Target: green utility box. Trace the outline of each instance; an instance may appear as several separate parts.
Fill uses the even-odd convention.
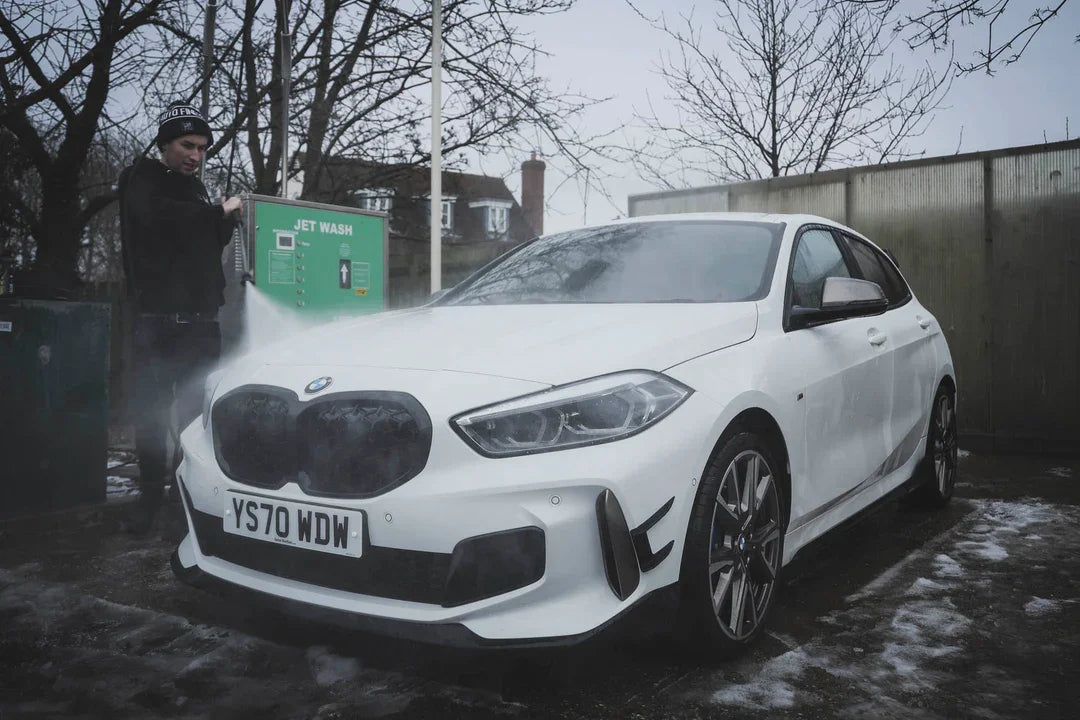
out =
[[[0,511],[0,516],[54,509],[85,503],[104,502],[106,495],[106,461],[111,307],[103,303],[2,299],[0,303]]]
[[[380,312],[386,308],[389,266],[388,219],[386,214],[345,207],[256,195],[245,197],[246,247],[254,282],[264,295],[301,313],[323,318]]]

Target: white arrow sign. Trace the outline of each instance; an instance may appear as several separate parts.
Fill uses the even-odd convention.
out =
[[[339,259],[339,288],[344,289],[349,289],[351,286],[351,262],[347,259]]]

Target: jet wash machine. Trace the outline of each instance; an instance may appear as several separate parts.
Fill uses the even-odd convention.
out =
[[[386,309],[389,267],[388,220],[387,214],[353,208],[259,195],[244,196],[244,223],[238,239],[239,245],[235,258],[237,274],[244,275],[265,295],[281,305],[319,320],[377,312]]]

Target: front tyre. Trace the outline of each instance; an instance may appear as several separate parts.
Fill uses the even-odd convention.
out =
[[[940,507],[946,504],[954,493],[958,470],[957,422],[954,395],[948,387],[940,386],[935,396],[931,411],[931,419],[928,433],[926,457],[921,470],[923,482],[915,492],[916,499],[924,505],[930,507]]]
[[[778,467],[769,444],[757,434],[743,432],[729,439],[708,463],[694,503],[683,560],[681,579],[682,590],[681,625],[691,643],[725,656],[731,655],[750,645],[762,631],[775,595],[783,553],[785,519],[778,482]]]

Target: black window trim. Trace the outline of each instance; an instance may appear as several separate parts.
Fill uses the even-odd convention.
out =
[[[824,230],[832,236],[843,258],[851,277],[856,277],[857,267],[846,243],[841,241],[838,235],[839,229],[834,226],[822,223],[809,223],[800,226],[795,235],[790,253],[786,276],[782,325],[785,333],[803,329],[804,328],[791,328],[791,301],[793,289],[793,278],[794,258],[803,235],[810,230]],[[829,324],[846,320],[852,318],[841,318],[820,324]]]
[[[905,296],[899,301],[895,303],[890,301],[886,312],[904,306],[913,299],[913,293],[898,266],[885,251],[879,248],[873,243],[850,232],[834,229],[835,232],[841,236],[844,251],[850,254],[849,242],[859,242],[865,244],[877,258],[880,262],[884,259],[896,272],[905,291]],[[859,278],[867,280],[852,253],[851,258]],[[885,292],[886,288],[881,288]]]

